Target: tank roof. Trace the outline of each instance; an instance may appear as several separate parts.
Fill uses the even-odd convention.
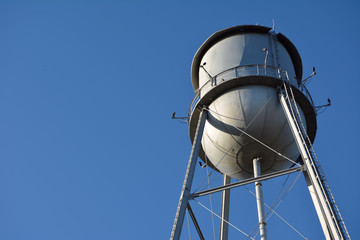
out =
[[[195,91],[199,88],[199,82],[198,73],[201,59],[208,50],[215,44],[225,38],[235,35],[245,33],[253,33],[266,34],[270,32],[271,28],[263,26],[253,25],[242,25],[233,27],[221,30],[217,32],[210,36],[198,50],[193,59],[191,70],[191,74],[192,84]],[[289,54],[293,62],[296,76],[298,82],[302,80],[302,61],[300,56],[296,48],[291,41],[282,34],[278,33],[276,35],[279,42],[285,47]]]

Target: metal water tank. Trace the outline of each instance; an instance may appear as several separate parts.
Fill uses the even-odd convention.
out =
[[[197,52],[193,60],[191,72],[192,82],[196,95],[189,109],[189,130],[191,141],[193,141],[201,107],[207,106],[209,112],[205,127],[199,156],[206,164],[220,172],[236,179],[245,179],[253,176],[252,162],[254,158],[261,158],[261,169],[264,174],[288,168],[293,164],[282,156],[286,156],[294,161],[298,161],[299,153],[297,147],[278,99],[278,90],[285,81],[291,86],[302,118],[310,140],[314,140],[316,132],[316,115],[312,102],[299,88],[302,78],[302,64],[300,56],[294,45],[281,33],[276,34],[271,28],[251,25],[243,25],[222,30],[209,37]]]

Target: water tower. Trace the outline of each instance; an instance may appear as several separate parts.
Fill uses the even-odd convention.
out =
[[[190,106],[188,120],[190,137],[193,144],[182,190],[170,239],[179,239],[186,210],[190,213],[200,238],[203,239],[202,233],[189,204],[191,199],[216,192],[223,191],[220,240],[227,239],[227,225],[229,213],[229,192],[231,188],[255,182],[256,189],[260,235],[262,239],[267,239],[267,232],[262,194],[261,181],[298,171],[303,172],[326,239],[350,239],[345,226],[320,166],[313,151],[312,144],[315,138],[317,126],[316,121],[316,111],[309,93],[303,84],[301,59],[296,47],[283,35],[265,26],[243,25],[222,30],[209,37],[196,53],[192,64],[191,75],[195,96]],[[191,187],[198,156],[206,165],[223,174],[223,185],[212,189],[199,192],[191,192]],[[231,178],[237,181],[230,183]]]

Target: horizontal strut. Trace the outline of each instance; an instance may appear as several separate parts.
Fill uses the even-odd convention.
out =
[[[299,171],[303,171],[304,167],[302,166],[298,166],[300,167],[296,167],[267,174],[262,175],[259,177],[251,178],[241,181],[210,189],[198,192],[191,194],[191,198],[195,198],[203,196],[217,192],[245,185],[256,182],[257,181],[263,181],[280,176],[292,173]]]

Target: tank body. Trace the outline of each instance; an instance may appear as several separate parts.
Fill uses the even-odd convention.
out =
[[[295,86],[297,85],[295,70],[290,56],[284,46],[273,39],[270,34],[244,33],[228,37],[216,43],[205,53],[200,62],[205,65],[203,66],[206,70],[199,69],[199,85],[202,90],[203,95],[214,86],[228,79],[235,78],[242,75],[256,75],[257,73],[268,76],[278,77],[279,73],[278,70],[281,69],[280,74],[287,74],[289,77],[290,83]],[[209,83],[209,76],[215,76],[212,83]],[[274,48],[275,44],[277,45],[275,50]],[[265,65],[265,59],[266,61],[266,68]]]
[[[259,157],[262,159],[262,171],[267,173],[276,171],[290,167],[293,163],[272,151],[269,147],[287,157],[295,161],[299,155],[296,144],[293,138],[285,116],[278,100],[278,95],[275,88],[267,86],[247,85],[229,91],[219,97],[209,105],[209,116],[205,125],[204,134],[202,140],[202,146],[211,163],[221,172],[235,179],[243,179],[252,177],[253,169],[253,159]]]
[[[205,124],[200,157],[210,166],[224,174],[236,179],[245,179],[253,176],[252,163],[253,159],[260,157],[262,174],[289,168],[293,163],[281,156],[297,161],[299,154],[297,147],[278,99],[278,89],[284,81],[291,85],[297,96],[299,112],[310,137],[314,140],[316,129],[316,121],[314,109],[309,101],[298,88],[302,75],[302,68],[301,59],[295,47],[282,35],[276,35],[269,28],[258,26],[238,26],[215,33],[200,48],[194,58],[192,68],[192,81],[197,97],[190,110],[190,136],[193,140],[194,130],[198,117],[198,113],[201,106],[207,106],[209,111],[208,118]]]

